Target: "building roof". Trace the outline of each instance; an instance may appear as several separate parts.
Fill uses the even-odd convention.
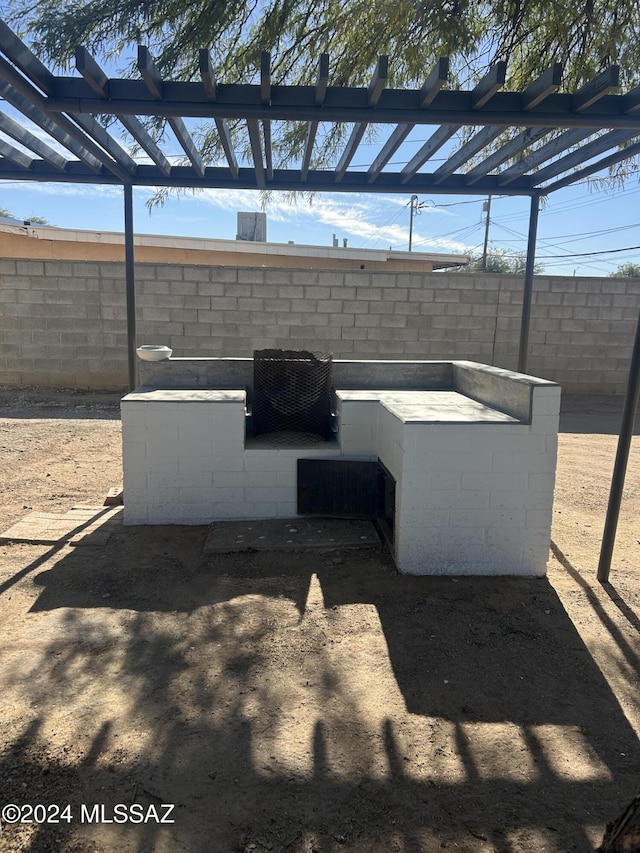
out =
[[[246,266],[258,266],[327,269],[358,269],[425,272],[467,265],[469,256],[415,252],[290,244],[138,234],[134,236],[136,259],[143,262]],[[5,257],[18,257],[123,261],[124,234],[116,232],[100,232],[42,226],[21,225],[7,220],[0,222],[0,253]]]

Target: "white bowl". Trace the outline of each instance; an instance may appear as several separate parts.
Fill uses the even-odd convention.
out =
[[[138,347],[136,351],[139,358],[148,361],[157,361],[169,359],[172,354],[173,350],[167,346],[161,345],[144,345],[139,347]]]

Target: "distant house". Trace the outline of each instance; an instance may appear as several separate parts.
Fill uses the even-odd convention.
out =
[[[331,270],[355,270],[362,269],[395,272],[428,272],[467,265],[469,256],[330,246],[316,246],[235,240],[228,240],[137,234],[134,239],[136,262],[252,267],[283,267]],[[0,220],[0,256],[7,258],[110,261],[122,261],[124,257],[124,234],[116,232],[98,232],[30,225],[13,220]]]

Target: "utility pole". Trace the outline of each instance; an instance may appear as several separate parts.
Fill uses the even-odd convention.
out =
[[[413,219],[416,211],[418,207],[418,196],[414,194],[411,196],[410,203],[410,221],[409,240],[408,251],[411,253],[412,249]]]
[[[485,232],[483,250],[481,262],[481,267],[482,271],[486,271],[487,265],[487,254],[489,233],[491,205],[491,195],[489,195],[487,200],[483,205],[483,212],[486,212]]]
[[[410,219],[409,242],[408,251],[412,252],[412,246],[413,224],[414,216],[421,212],[425,208],[430,206],[435,207],[436,205],[435,201],[428,199],[422,202],[418,202],[418,196],[414,194],[411,196],[410,203]]]

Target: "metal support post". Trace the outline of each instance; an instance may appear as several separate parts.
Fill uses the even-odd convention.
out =
[[[126,303],[127,329],[128,367],[129,390],[133,391],[137,385],[136,344],[136,316],[135,293],[134,254],[133,209],[133,196],[131,184],[124,184],[125,257]]]
[[[614,546],[628,460],[637,409],[640,398],[640,314],[639,314],[634,345],[632,354],[625,400],[607,511],[597,575],[598,580],[602,583],[608,582]]]
[[[524,285],[521,326],[518,361],[518,372],[527,373],[527,360],[533,286],[533,281],[539,206],[539,195],[535,194],[531,199],[527,252]]]

